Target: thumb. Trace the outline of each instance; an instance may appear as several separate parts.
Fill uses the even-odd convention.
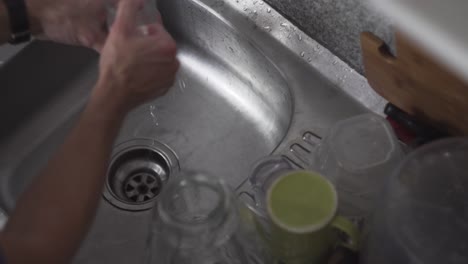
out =
[[[135,30],[137,23],[137,19],[139,11],[142,7],[142,0],[120,0],[118,6],[117,12],[114,24],[114,27],[120,32],[124,34],[132,34]]]

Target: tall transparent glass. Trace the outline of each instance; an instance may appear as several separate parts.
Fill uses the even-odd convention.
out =
[[[154,210],[148,243],[147,260],[148,264],[232,264],[241,264],[252,263],[254,253],[250,244],[250,240],[239,215],[239,208],[230,189],[221,179],[198,172],[188,172],[178,176],[163,192]]]

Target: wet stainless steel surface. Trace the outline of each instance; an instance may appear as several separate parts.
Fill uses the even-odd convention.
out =
[[[181,169],[204,170],[225,178],[235,188],[247,177],[251,165],[260,158],[272,153],[286,154],[300,166],[301,151],[307,151],[307,145],[323,136],[331,125],[339,120],[368,111],[382,112],[385,101],[370,89],[365,79],[327,50],[307,36],[261,0],[157,0],[166,25],[179,44],[179,56],[182,66],[177,82],[166,96],[135,109],[128,117],[115,144],[137,139],[154,139],[166,145],[176,154]],[[41,104],[33,108],[26,102],[6,101],[2,109],[11,109],[19,104],[24,108],[20,115],[17,111],[7,112],[23,121],[9,130],[6,126],[2,131],[12,132],[0,139],[0,206],[9,212],[14,206],[14,201],[30,180],[34,177],[66,135],[85,103],[97,75],[96,66],[97,56],[91,52],[86,53],[72,48],[44,43],[33,43],[0,69],[0,76],[20,69],[35,73],[34,60],[42,56],[55,57],[57,52],[63,53],[60,63],[42,62],[41,67],[48,67],[51,77],[74,73],[74,77],[66,83],[55,83],[41,75],[29,81],[16,79],[9,74],[7,85],[12,94],[19,82],[26,89],[46,89],[46,96],[23,99],[33,102],[40,100]],[[118,209],[103,201],[92,229],[74,263],[140,263],[143,255],[149,217],[149,212],[129,212]],[[85,60],[80,67],[72,62]]]

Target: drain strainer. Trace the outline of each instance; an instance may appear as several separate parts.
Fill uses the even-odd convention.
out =
[[[130,177],[124,184],[124,192],[125,198],[134,202],[145,202],[150,200],[156,197],[159,193],[162,186],[161,179],[150,173],[142,172],[144,173],[138,173]]]
[[[154,201],[168,180],[170,175],[174,170],[178,170],[178,162],[175,154],[166,146],[158,142],[151,140],[134,140],[118,145],[115,149],[114,154],[108,171],[106,188],[104,192],[104,196],[107,201],[120,209],[132,211],[140,211],[152,208]]]

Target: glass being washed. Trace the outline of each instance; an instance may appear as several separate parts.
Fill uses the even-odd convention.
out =
[[[332,184],[319,174],[309,171],[295,171],[283,157],[274,156],[265,159],[257,163],[250,178],[238,189],[239,198],[246,204],[253,216],[253,222],[265,245],[276,260],[288,264],[308,264],[321,263],[333,247],[340,245],[357,251],[358,246],[358,233],[356,229],[348,220],[336,215],[338,203],[337,194]]]
[[[468,263],[468,139],[447,139],[422,147],[409,155],[388,180],[385,185],[385,189],[369,227],[368,233],[360,263],[369,264],[379,263],[384,264],[404,263],[409,264],[457,264]]]
[[[224,182],[215,177],[196,172],[190,172],[179,175],[163,192],[154,210],[148,243],[147,258],[147,264],[235,264],[258,263],[254,261],[257,256],[255,251],[256,247],[244,226],[243,220],[239,216],[239,209],[231,191]]]
[[[139,12],[137,24],[140,25],[145,25],[157,22],[160,16],[159,12],[157,8],[157,0],[143,0],[143,6]],[[109,26],[112,25],[115,19],[117,9],[116,5],[119,1],[112,0],[108,0],[107,9],[107,21]]]

